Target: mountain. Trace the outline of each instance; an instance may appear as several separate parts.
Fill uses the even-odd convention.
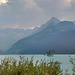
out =
[[[57,23],[56,24],[54,19],[54,22],[50,22],[48,25],[48,21],[46,24],[42,25],[46,27],[43,29],[41,29],[43,27],[39,28],[42,30],[41,31],[28,37],[24,38],[20,40],[14,44],[13,45],[7,52],[9,54],[17,54],[21,53],[32,54],[42,54],[46,53],[46,51],[54,49],[56,53],[62,53],[60,54],[65,53],[74,53],[75,51],[74,52],[75,46],[75,24],[73,22],[69,21],[61,21]]]
[[[46,53],[46,51],[54,49],[56,53],[74,53],[75,49],[75,29],[71,29],[73,30],[63,31],[62,31],[54,35],[50,36],[46,37],[48,36],[45,37],[44,35],[43,39],[41,36],[41,38],[36,36],[32,36],[28,38],[25,38],[20,40],[11,47],[8,51],[8,53],[13,54],[21,53],[32,54],[42,54]]]
[[[36,26],[35,28],[31,29],[29,29],[25,30],[25,34],[24,32],[25,36],[26,37],[27,37],[33,34],[35,34],[36,31],[38,31],[39,27]]]
[[[46,24],[41,25],[39,29],[34,33],[36,33],[40,32],[47,27],[54,24],[55,25],[60,22],[60,20],[54,17],[53,17],[49,20],[45,23]]]
[[[59,23],[61,21],[55,17],[52,17],[48,22],[47,20],[47,24],[51,23],[52,22],[55,24]]]
[[[38,30],[38,27],[33,28],[35,29],[26,29],[28,30],[20,29],[10,29],[12,28],[4,29],[0,29],[0,50],[5,51],[6,50],[7,50],[16,42],[21,39],[29,36],[33,34],[34,34],[35,31]],[[1,52],[2,51],[0,51],[0,52]]]
[[[16,42],[21,39],[22,39],[22,38],[24,35],[24,30],[22,29],[0,29],[0,50],[4,51],[2,50],[7,50],[9,48]],[[1,52],[2,51],[0,51],[0,52]]]
[[[75,24],[75,21],[72,22]]]

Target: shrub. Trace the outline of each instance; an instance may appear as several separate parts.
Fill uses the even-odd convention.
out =
[[[60,67],[60,63],[56,61],[56,62],[51,61],[47,63],[45,60],[41,60],[41,62],[38,61],[38,59],[34,65],[33,62],[33,58],[32,56],[30,61],[28,58],[26,60],[24,57],[20,56],[20,59],[18,63],[17,62],[17,61],[11,58],[6,58],[3,60],[1,60],[0,71],[0,75],[62,75],[62,71]]]

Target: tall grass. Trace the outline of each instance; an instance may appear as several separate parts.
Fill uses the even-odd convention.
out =
[[[38,59],[34,65],[33,61],[33,57],[31,57],[30,61],[27,57],[27,59],[21,56],[20,55],[20,59],[18,63],[17,62],[15,59],[10,58],[6,58],[3,60],[1,60],[0,71],[0,75],[70,75],[67,71],[63,74],[63,71],[60,66],[61,63],[57,61],[55,61],[55,62],[50,59],[50,60],[51,61],[47,62],[44,60],[38,61]],[[70,61],[73,65],[73,74],[71,74],[71,75],[75,75],[75,68],[74,59],[70,58]]]

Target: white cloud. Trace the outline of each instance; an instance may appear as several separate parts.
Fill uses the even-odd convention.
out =
[[[7,0],[0,0],[0,6],[1,4],[5,4],[9,1]]]

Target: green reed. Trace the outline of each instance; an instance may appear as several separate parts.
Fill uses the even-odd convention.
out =
[[[63,73],[63,71],[60,66],[62,64],[60,62],[56,61],[54,63],[54,61],[50,59],[50,61],[49,62],[45,62],[47,61],[41,59],[41,61],[37,60],[35,64],[33,63],[34,57],[31,57],[30,61],[28,58],[24,58],[23,56],[20,56],[20,60],[17,62],[15,59],[11,58],[6,58],[2,60],[1,59],[0,70],[0,75],[66,75],[70,75],[68,72],[67,69],[64,74]],[[70,62],[72,63],[73,67],[72,72],[73,70],[73,74],[71,74],[71,75],[75,75],[75,66],[74,59],[70,58]],[[49,58],[50,58],[49,53],[48,54]]]

